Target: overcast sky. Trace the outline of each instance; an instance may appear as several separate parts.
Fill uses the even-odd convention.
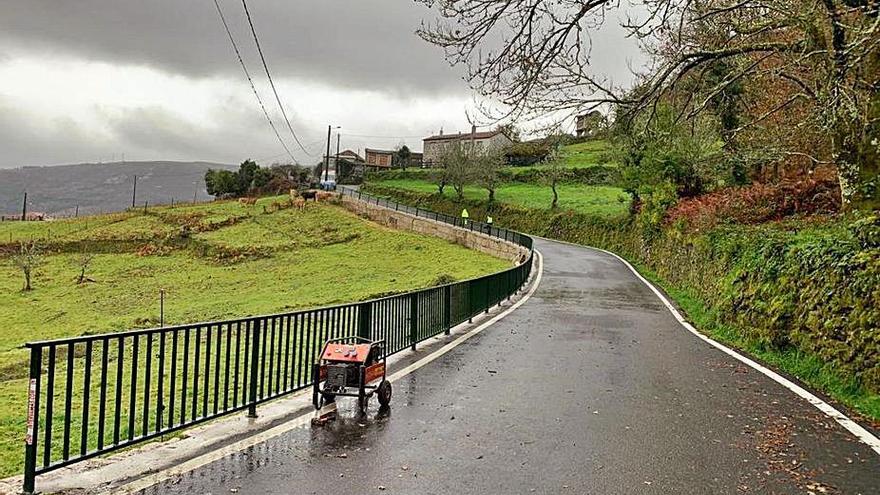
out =
[[[0,167],[104,161],[157,159],[218,161],[236,164],[249,156],[265,163],[284,160],[286,155],[270,129],[243,74],[211,0],[0,0]],[[314,164],[322,157],[327,124],[341,125],[342,148],[392,148],[402,142],[420,151],[422,138],[443,127],[446,132],[469,131],[465,110],[471,106],[471,95],[459,69],[447,66],[440,50],[420,40],[414,33],[420,21],[433,19],[432,11],[411,0],[250,0],[249,5],[262,46],[290,121],[311,156],[293,144],[269,88],[239,0],[220,1],[262,99],[297,160]],[[641,61],[637,48],[618,29],[610,28],[594,36],[593,67],[624,85],[630,80],[628,64]]]

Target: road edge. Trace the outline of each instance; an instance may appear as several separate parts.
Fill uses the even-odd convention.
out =
[[[776,382],[814,406],[824,414],[832,419],[869,447],[880,456],[880,439],[876,436],[840,411],[808,390],[771,369],[700,332],[688,322],[669,299],[655,286],[649,281],[627,260],[615,253],[604,249],[549,239],[537,236],[532,236],[551,242],[559,242],[602,252],[612,256],[621,262],[644,284],[655,294],[678,322],[691,333],[710,345],[759,372]]]

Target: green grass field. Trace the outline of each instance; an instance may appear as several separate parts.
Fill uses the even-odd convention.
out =
[[[610,146],[608,142],[603,140],[595,140],[563,146],[556,163],[562,167],[567,168],[583,168],[592,167],[600,165],[604,166],[613,167],[618,166],[610,159]],[[529,166],[513,167],[510,170],[514,175],[536,169],[541,169],[546,168],[549,164],[544,163]]]
[[[460,280],[505,269],[509,263],[439,239],[383,228],[336,206],[310,203],[304,211],[271,208],[276,198],[266,198],[253,208],[226,202],[125,213],[60,222],[0,223],[0,243],[34,238],[43,240],[47,250],[33,280],[34,291],[22,292],[22,275],[7,256],[0,259],[0,326],[4,331],[0,335],[0,476],[18,473],[21,468],[26,396],[27,353],[22,346],[27,341],[159,326],[159,289],[165,289],[165,324],[177,324],[271,313],[365,299],[430,286],[440,278]],[[86,275],[93,280],[81,285],[76,284],[78,246],[89,246],[102,245]],[[188,240],[177,237],[183,224],[192,227]]]
[[[559,196],[558,208],[605,216],[619,215],[626,212],[630,197],[620,188],[609,186],[592,186],[576,184],[560,184],[557,188]],[[549,209],[552,201],[552,192],[549,186],[523,183],[508,183],[500,186],[496,191],[496,201],[533,209]],[[408,179],[396,179],[377,182],[383,186],[424,193],[437,193],[437,186],[431,182]],[[472,186],[467,186],[464,194],[467,199],[485,200],[488,194],[485,189]],[[448,197],[455,197],[455,192],[448,185],[443,194]]]

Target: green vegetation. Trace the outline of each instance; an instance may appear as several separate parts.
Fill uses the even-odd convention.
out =
[[[559,208],[584,213],[605,216],[612,216],[626,213],[630,197],[619,188],[610,186],[588,186],[573,184],[563,184],[558,187],[559,195]],[[497,202],[511,205],[534,209],[546,209],[550,207],[552,199],[552,193],[549,187],[534,184],[516,183],[507,183],[499,186],[495,194]],[[436,193],[437,189],[435,185],[428,182],[410,179],[390,180],[373,183],[383,188],[396,189],[428,194]],[[465,186],[464,197],[469,200],[479,200],[486,197],[485,190],[475,186]],[[453,198],[455,193],[446,189],[443,196]],[[370,191],[377,191],[377,187],[370,187]]]
[[[463,191],[460,199],[478,203],[482,199],[488,199],[489,193],[486,185],[491,184],[495,201],[502,207],[519,207],[529,209],[549,209],[553,204],[553,191],[548,185],[548,174],[555,173],[558,197],[557,207],[561,211],[570,210],[578,213],[602,216],[617,216],[625,213],[631,200],[630,195],[617,186],[621,176],[615,166],[603,164],[611,154],[607,141],[597,140],[567,145],[549,162],[527,166],[511,166],[492,169],[487,172],[484,166],[478,167],[469,162],[462,166],[457,165],[459,161],[446,156],[448,164],[440,169],[427,169],[405,171],[389,171],[371,174],[367,178],[367,188],[373,192],[382,194],[384,189],[406,191],[424,194],[439,194],[439,184],[443,185],[443,196],[458,199],[458,187]],[[474,162],[464,151],[459,151],[465,161]],[[479,172],[468,175],[467,170],[480,167]]]
[[[234,201],[132,212],[60,222],[0,223],[0,252],[12,253],[19,240],[39,239],[45,254],[33,277],[33,291],[21,291],[23,277],[8,255],[0,255],[0,325],[4,330],[0,336],[0,476],[20,471],[26,391],[27,353],[21,346],[27,341],[159,326],[159,289],[166,290],[165,324],[176,324],[248,316],[360,300],[434,285],[437,280],[460,280],[502,270],[509,263],[438,239],[379,227],[333,205],[309,203],[304,211],[287,207],[286,197],[260,199],[256,206],[243,206]],[[76,283],[80,273],[78,258],[83,249],[94,252],[84,283]]]
[[[856,379],[846,376],[829,366],[814,354],[808,353],[795,348],[784,349],[780,350],[769,346],[759,339],[746,337],[737,327],[725,324],[719,311],[705,307],[700,298],[693,290],[676,287],[663,280],[654,272],[643,266],[636,265],[640,273],[660,287],[675,300],[691,322],[704,333],[716,340],[743,351],[774,368],[784,371],[815,389],[823,391],[849,408],[868,418],[876,420],[880,417],[880,394],[871,392]]]
[[[598,165],[617,166],[610,161],[611,157],[608,141],[602,140],[590,140],[579,143],[571,144],[563,146],[557,159],[563,167],[574,168],[584,168]],[[534,167],[541,167],[546,165],[540,164],[529,167],[521,167],[521,169],[526,169]]]
[[[236,197],[248,194],[253,195],[278,194],[307,185],[312,181],[313,171],[306,167],[288,164],[262,167],[252,160],[247,160],[241,163],[238,171],[208,169],[205,175],[205,182],[208,193],[218,198]]]

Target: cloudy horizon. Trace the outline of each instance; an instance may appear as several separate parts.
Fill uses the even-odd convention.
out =
[[[79,2],[39,0],[4,4],[0,32],[0,168],[118,160],[124,153],[126,161],[155,160],[198,160],[233,163],[252,157],[264,163],[289,160],[265,119],[235,57],[212,0],[185,2],[158,0],[153,2],[84,0]],[[420,151],[422,138],[443,129],[447,132],[468,131],[466,110],[472,107],[471,94],[459,68],[452,68],[444,61],[441,50],[422,41],[413,33],[421,21],[434,19],[431,11],[420,3],[393,0],[312,2],[254,1],[249,5],[260,40],[290,122],[307,151],[302,151],[292,140],[270,90],[239,0],[222,0],[221,6],[266,108],[296,160],[305,164],[317,163],[324,152],[328,124],[340,125],[342,149],[392,148],[402,143]],[[594,35],[593,64],[597,71],[625,85],[630,81],[628,63],[638,63],[640,55],[634,43],[612,26]]]

